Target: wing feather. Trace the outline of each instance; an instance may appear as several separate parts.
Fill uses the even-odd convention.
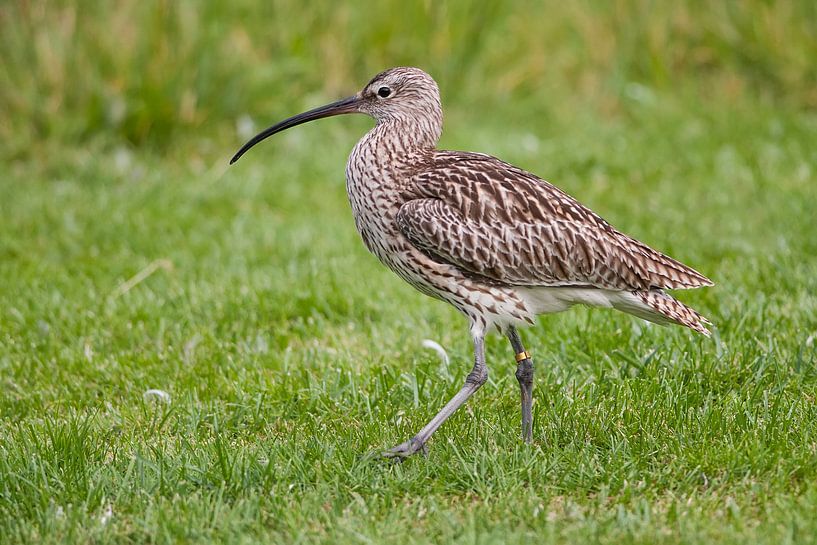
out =
[[[507,285],[584,285],[615,289],[643,290],[656,289],[690,288],[713,284],[706,277],[675,260],[616,230],[607,222],[558,188],[531,174],[487,155],[461,152],[437,152],[411,178],[408,200],[399,210],[396,219],[401,230],[410,241],[427,254],[450,263],[474,275]]]

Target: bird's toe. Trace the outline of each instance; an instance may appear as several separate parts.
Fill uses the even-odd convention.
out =
[[[388,459],[403,460],[421,451],[424,456],[428,454],[427,445],[415,438],[413,438],[383,452],[382,456]]]

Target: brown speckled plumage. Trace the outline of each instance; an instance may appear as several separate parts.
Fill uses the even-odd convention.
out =
[[[399,100],[400,85],[413,90],[400,115],[378,118],[380,102],[375,102],[372,114],[379,119],[377,126],[360,141],[351,154],[347,167],[347,188],[357,226],[367,247],[385,264],[424,293],[446,300],[466,314],[477,329],[532,321],[536,314],[547,312],[553,305],[538,308],[530,289],[553,289],[561,302],[553,310],[561,310],[575,303],[587,302],[583,291],[575,302],[568,288],[618,292],[609,305],[629,312],[627,304],[616,301],[624,294],[633,294],[634,314],[661,323],[671,321],[708,334],[699,315],[664,293],[661,298],[641,295],[662,290],[712,285],[702,274],[622,233],[560,189],[530,173],[485,154],[435,150],[443,120],[436,86],[429,76],[415,69],[399,68],[377,75],[367,87],[372,92],[385,82],[397,90],[391,100]]]
[[[436,150],[442,127],[442,112],[437,84],[427,73],[415,68],[394,68],[378,74],[357,95],[289,119],[256,136],[235,155],[233,162],[251,146],[270,135],[303,122],[340,113],[366,113],[378,120],[376,125],[352,150],[346,168],[347,190],[356,225],[367,248],[398,275],[423,293],[451,303],[469,318],[476,351],[476,364],[465,387],[418,436],[388,452],[399,457],[416,452],[449,414],[483,383],[487,375],[482,354],[482,337],[493,326],[506,333],[519,356],[520,367],[517,373],[522,390],[523,436],[530,439],[530,395],[533,368],[514,327],[519,323],[532,323],[537,315],[565,310],[576,304],[615,308],[657,323],[676,323],[708,335],[706,319],[662,290],[710,286],[712,282],[696,271],[622,233],[560,189],[530,173],[485,154]]]

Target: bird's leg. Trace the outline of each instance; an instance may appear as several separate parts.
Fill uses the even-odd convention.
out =
[[[507,331],[507,335],[515,352],[517,363],[516,377],[519,383],[521,395],[522,433],[523,440],[527,443],[530,443],[532,439],[532,414],[531,410],[534,368],[530,355],[525,349],[518,333],[514,326],[510,326]]]
[[[484,339],[482,335],[474,335],[475,362],[472,370],[467,377],[464,385],[459,391],[439,412],[429,423],[412,438],[384,452],[383,456],[391,458],[405,458],[421,450],[425,451],[425,444],[431,436],[463,403],[487,381],[488,373],[484,352]]]

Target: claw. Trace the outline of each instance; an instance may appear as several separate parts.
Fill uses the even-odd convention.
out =
[[[383,457],[389,459],[394,459],[400,461],[404,460],[420,451],[424,456],[428,456],[428,449],[426,444],[414,438],[413,438],[381,453]]]

